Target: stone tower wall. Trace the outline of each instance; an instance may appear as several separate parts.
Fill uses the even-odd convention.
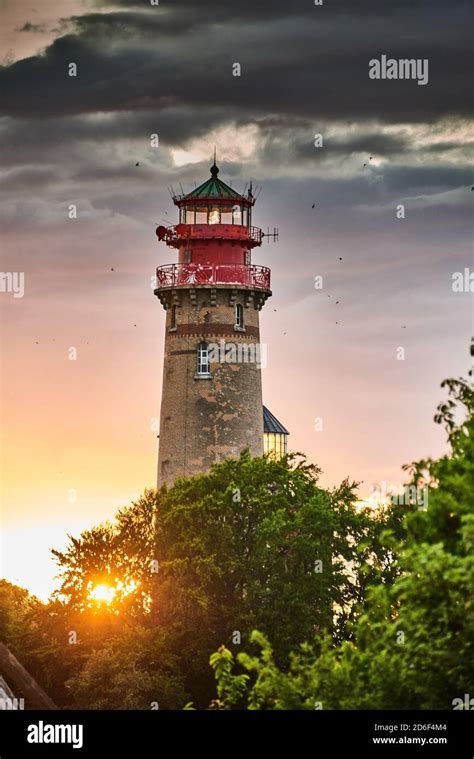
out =
[[[239,455],[244,448],[248,448],[254,457],[263,454],[263,421],[261,379],[261,365],[264,354],[260,352],[259,311],[269,293],[226,286],[161,290],[157,294],[166,310],[165,347],[159,442],[158,485],[171,485],[177,477],[195,475],[209,470],[213,463]],[[213,346],[218,346],[219,360],[210,361],[211,379],[196,377],[198,344],[204,341]],[[243,306],[245,332],[235,328],[235,306],[238,302]],[[176,327],[172,326],[172,305],[176,306]]]

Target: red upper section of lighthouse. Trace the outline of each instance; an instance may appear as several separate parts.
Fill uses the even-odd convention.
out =
[[[270,290],[270,270],[266,267],[251,266],[251,249],[262,244],[263,231],[251,225],[251,214],[255,200],[250,189],[245,197],[218,178],[219,170],[215,163],[211,168],[211,178],[187,194],[173,196],[173,201],[179,209],[179,223],[170,227],[159,226],[156,231],[159,240],[178,250],[178,264],[171,264],[157,268],[157,288],[235,284],[239,286]]]

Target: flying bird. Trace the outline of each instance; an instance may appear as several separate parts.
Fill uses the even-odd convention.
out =
[[[312,209],[314,209],[316,204],[314,202],[312,205]]]
[[[336,305],[339,304],[339,301],[336,301]]]
[[[343,260],[342,257],[339,257],[339,260],[342,261]]]
[[[135,164],[137,168],[139,166],[139,162],[138,162]]]
[[[115,268],[111,267],[110,271],[114,271],[114,269]]]

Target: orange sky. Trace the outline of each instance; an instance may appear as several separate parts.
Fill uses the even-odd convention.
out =
[[[470,292],[453,293],[452,274],[472,265],[471,180],[465,157],[473,139],[463,110],[453,100],[462,73],[436,79],[437,36],[418,15],[410,27],[419,44],[432,44],[433,80],[426,88],[412,83],[367,95],[366,61],[398,27],[375,14],[368,25],[356,10],[351,30],[330,7],[322,27],[299,16],[287,18],[293,4],[275,3],[274,18],[256,18],[251,28],[222,16],[219,40],[200,18],[201,1],[182,25],[177,15],[191,0],[167,7],[146,19],[124,0],[48,0],[37,5],[26,0],[3,0],[3,62],[0,72],[8,86],[0,122],[4,140],[2,270],[25,273],[25,297],[0,292],[2,359],[0,376],[2,575],[46,598],[53,586],[54,566],[48,549],[64,547],[66,537],[110,517],[155,482],[164,316],[150,285],[156,265],[173,262],[173,252],[156,242],[155,225],[176,219],[166,185],[182,182],[186,191],[207,178],[213,147],[217,144],[221,178],[241,191],[249,178],[264,185],[252,221],[265,230],[278,225],[281,239],[254,252],[254,263],[271,266],[273,295],[261,312],[261,336],[267,344],[268,365],[263,371],[264,402],[290,431],[290,449],[304,452],[323,469],[322,484],[333,487],[346,477],[361,481],[360,496],[368,496],[376,482],[404,483],[402,464],[444,451],[444,432],[432,422],[443,378],[467,374],[472,320]],[[86,78],[73,83],[59,77],[72,49],[86,63]],[[244,85],[226,80],[227,62],[244,53],[248,44],[245,72],[254,67]],[[312,143],[316,129],[325,132],[325,150],[317,154]],[[361,70],[356,69],[346,34],[357,40]],[[441,63],[457,61],[446,36]],[[160,150],[150,150],[149,133],[160,131]],[[394,208],[402,201],[407,207],[406,220],[397,220]],[[77,204],[78,219],[68,219],[69,204]],[[324,290],[314,290],[314,276],[324,277]],[[320,63],[332,86],[319,81]],[[405,361],[396,360],[397,348],[405,348]],[[315,431],[315,418],[323,419],[323,431]],[[127,12],[117,26],[115,12]],[[199,22],[198,49],[193,23]],[[239,13],[239,3],[225,13]]]

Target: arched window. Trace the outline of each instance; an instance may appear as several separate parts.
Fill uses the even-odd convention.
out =
[[[170,329],[176,329],[176,305],[171,306],[170,323]]]
[[[198,345],[197,354],[197,374],[202,376],[203,375],[210,375],[209,349],[208,343],[202,342]]]
[[[240,304],[236,304],[235,307],[235,327],[238,329],[243,329],[244,325],[244,315],[243,306]]]

